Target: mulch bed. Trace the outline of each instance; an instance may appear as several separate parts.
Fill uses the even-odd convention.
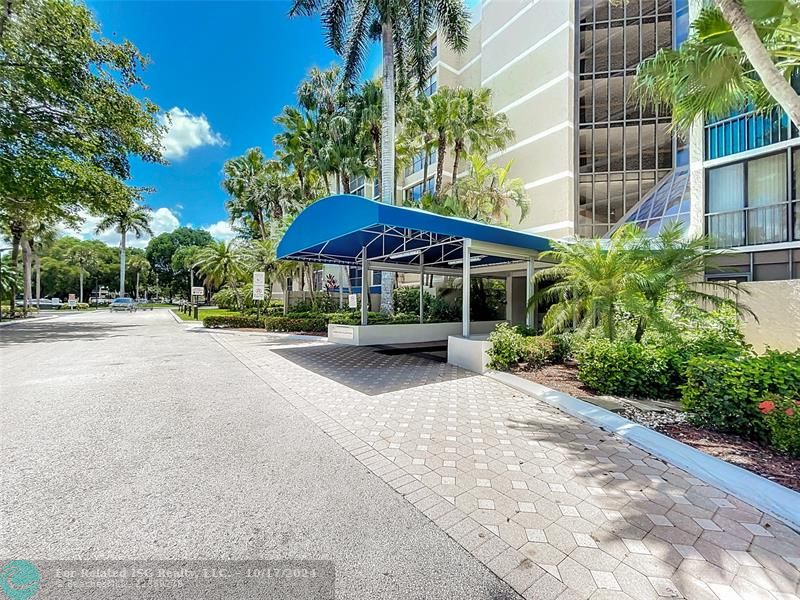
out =
[[[771,448],[735,435],[716,432],[694,426],[685,421],[685,415],[672,410],[661,413],[644,413],[637,409],[619,411],[622,415],[708,454],[748,470],[789,488],[800,492],[800,460],[777,452]],[[516,370],[513,374],[590,402],[599,397],[588,388],[578,379],[576,365],[555,364],[534,371]]]

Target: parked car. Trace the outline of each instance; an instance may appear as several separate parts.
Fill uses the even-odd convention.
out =
[[[126,311],[133,312],[137,310],[137,306],[135,302],[132,298],[117,298],[113,300],[110,306],[111,312],[118,311]]]

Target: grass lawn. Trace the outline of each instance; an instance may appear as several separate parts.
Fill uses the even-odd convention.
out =
[[[225,309],[209,308],[200,307],[198,313],[199,320],[202,321],[205,317],[214,316],[232,316],[241,314],[240,312]],[[193,314],[185,314],[173,306],[173,312],[180,318],[185,321],[194,321]]]

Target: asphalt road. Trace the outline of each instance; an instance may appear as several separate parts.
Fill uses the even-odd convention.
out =
[[[134,314],[83,313],[0,327],[0,557],[18,559],[214,559],[318,559],[335,561],[337,598],[425,598],[492,599],[517,598],[515,593],[382,481],[375,477],[204,332],[176,323],[164,309]]]

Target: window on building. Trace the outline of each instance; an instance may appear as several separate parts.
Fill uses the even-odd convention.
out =
[[[431,39],[430,46],[430,54],[431,60],[435,59],[438,55],[438,40],[437,36],[435,36]]]
[[[748,244],[759,244],[786,241],[787,227],[787,215],[786,204],[787,198],[786,153],[782,153],[750,161],[747,164],[747,208]]]
[[[366,197],[366,180],[364,176],[358,176],[360,177],[353,178],[350,183],[351,194],[357,195],[361,196]]]
[[[424,169],[425,161],[425,152],[421,151],[414,155],[412,159],[411,164],[406,167],[405,172],[405,176],[407,177],[415,173]],[[432,149],[428,154],[427,158],[429,167],[437,162],[438,156],[436,149]]]
[[[433,193],[435,189],[435,177],[430,177],[425,184],[420,182],[410,187],[405,190],[405,199],[409,202],[418,203],[426,191],[427,193]]]
[[[423,94],[427,96],[431,96],[437,91],[438,87],[438,80],[437,73],[434,71],[428,78],[423,89]]]

